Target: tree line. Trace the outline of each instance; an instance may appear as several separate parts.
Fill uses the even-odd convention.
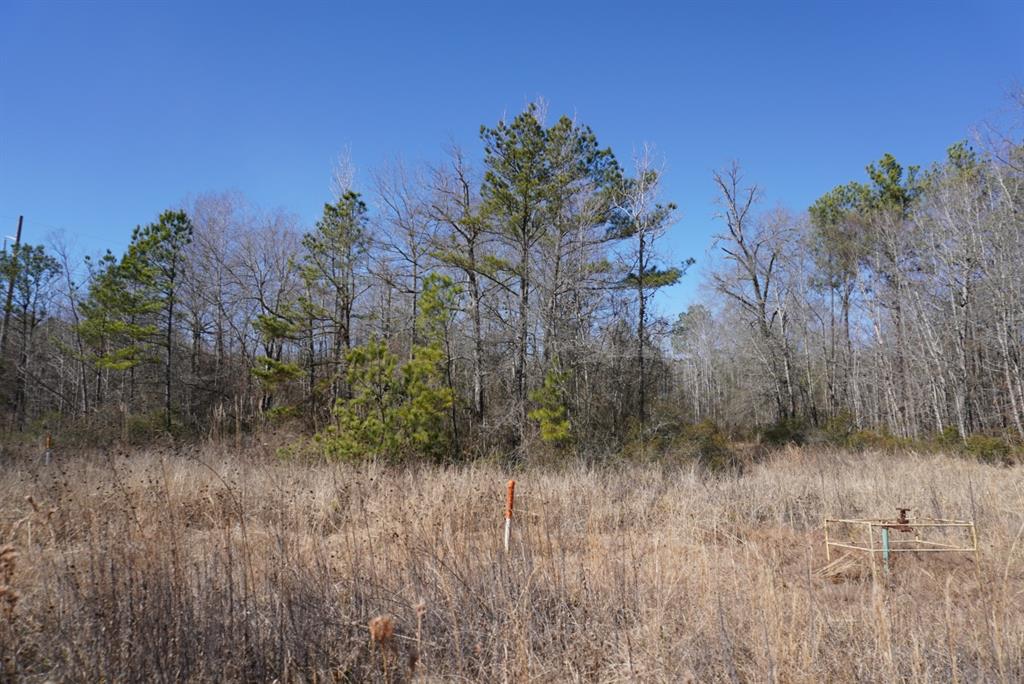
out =
[[[962,439],[977,433],[1024,441],[1024,146],[1011,136],[990,136],[980,151],[962,141],[950,147],[945,160],[922,170],[884,154],[859,177],[824,194],[804,212],[764,207],[763,190],[734,164],[712,174],[721,210],[700,299],[672,321],[656,313],[655,294],[685,278],[693,259],[669,259],[663,238],[676,224],[677,206],[660,194],[661,175],[648,149],[625,164],[584,124],[564,116],[549,124],[542,106],[532,104],[514,118],[481,128],[479,153],[450,148],[441,163],[410,168],[396,163],[372,173],[368,187],[358,189],[344,166],[336,176],[334,196],[311,228],[284,211],[261,212],[236,193],[204,194],[135,229],[125,253],[85,259],[83,274],[64,247],[22,244],[4,248],[0,268],[11,295],[0,343],[5,429],[11,435],[53,431],[94,440],[142,441],[163,435],[243,441],[286,427],[304,449],[337,458],[429,456],[440,460],[541,448],[611,454],[705,422],[747,436],[771,426],[867,431],[915,440],[936,434]]]

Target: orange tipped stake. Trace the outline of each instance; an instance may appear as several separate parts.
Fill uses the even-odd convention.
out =
[[[513,511],[515,486],[516,483],[514,479],[513,479],[508,481],[507,488],[507,493],[505,515],[505,519],[511,519]]]
[[[508,481],[505,514],[504,543],[505,552],[508,553],[510,540],[511,522],[513,511],[514,502],[515,480],[513,479]]]

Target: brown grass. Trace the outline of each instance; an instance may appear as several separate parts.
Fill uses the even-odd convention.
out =
[[[206,453],[66,456],[52,466],[8,464],[0,471],[0,547],[8,548],[0,577],[9,610],[0,611],[0,679],[34,681],[435,681],[443,679],[498,681],[1004,681],[1024,681],[1024,470],[984,466],[946,457],[859,455],[790,450],[738,477],[703,478],[694,472],[651,467],[519,471],[511,554],[502,551],[502,517],[508,473],[486,465],[455,469],[319,466],[253,461]],[[856,558],[826,566],[820,522],[824,515],[889,515],[899,503],[922,515],[976,518],[980,530],[980,568],[969,559],[901,557],[887,580]],[[367,627],[392,645],[386,659],[382,640],[367,640]],[[392,628],[371,619],[387,614]]]

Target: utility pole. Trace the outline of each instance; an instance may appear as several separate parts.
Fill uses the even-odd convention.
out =
[[[19,216],[18,225],[13,247],[8,286],[4,310],[3,325],[2,332],[0,332],[0,364],[1,366],[5,357],[11,312],[12,311],[13,293],[16,281],[18,267],[17,260],[19,255],[20,241],[22,232],[23,220],[23,216]]]

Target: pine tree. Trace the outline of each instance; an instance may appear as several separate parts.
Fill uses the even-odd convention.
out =
[[[109,250],[98,262],[86,259],[90,272],[88,297],[80,306],[81,320],[77,329],[83,342],[90,350],[88,360],[95,372],[96,384],[95,399],[97,406],[103,402],[103,378],[111,372],[130,372],[127,401],[133,401],[135,388],[135,367],[151,359],[147,355],[147,348],[158,332],[153,318],[162,305],[152,289],[153,273],[137,259],[126,255],[119,261]]]
[[[647,395],[646,350],[648,346],[649,302],[657,290],[677,284],[694,261],[688,258],[681,266],[662,267],[656,244],[674,222],[675,203],[658,203],[659,173],[650,166],[649,156],[645,155],[638,161],[636,178],[622,178],[617,189],[618,200],[611,214],[611,234],[614,238],[631,240],[632,245],[627,253],[626,272],[619,283],[620,287],[634,291],[637,303],[636,354],[638,393],[638,409],[641,431],[646,426],[648,406]]]
[[[322,216],[313,230],[303,238],[304,253],[302,257],[301,270],[308,294],[298,303],[300,314],[312,340],[314,326],[320,321],[326,322],[330,328],[332,351],[328,376],[331,390],[331,402],[349,395],[345,382],[345,355],[352,348],[353,322],[356,301],[360,292],[358,278],[360,264],[365,256],[368,244],[367,224],[367,208],[359,193],[350,190],[345,192],[335,204],[325,204]],[[315,371],[311,365],[309,370],[311,391],[316,387]]]
[[[172,425],[174,338],[176,319],[176,306],[183,275],[186,255],[185,250],[192,240],[193,225],[186,212],[169,210],[162,213],[157,222],[135,230],[126,257],[140,262],[150,278],[150,285],[159,305],[161,339],[155,343],[162,347],[164,362],[164,428],[170,432]]]
[[[514,359],[513,363],[514,403],[520,430],[520,443],[524,442],[527,428],[528,353],[531,295],[536,286],[535,247],[545,236],[555,231],[556,222],[566,221],[573,211],[573,197],[582,185],[599,190],[618,178],[619,168],[610,149],[600,147],[592,130],[563,116],[551,127],[545,128],[540,119],[540,110],[536,104],[531,104],[509,123],[501,121],[493,128],[481,127],[481,136],[484,142],[486,171],[481,193],[485,218],[512,253],[512,263],[492,259],[496,267],[510,274],[516,285],[507,288],[516,296]]]
[[[128,249],[120,260],[108,251],[97,264],[90,263],[91,276],[88,300],[81,306],[82,320],[78,331],[94,351],[91,361],[97,371],[97,386],[101,387],[100,376],[106,371],[128,371],[130,375],[129,401],[134,397],[134,369],[141,363],[154,360],[158,350],[163,358],[164,429],[170,430],[172,421],[174,338],[176,319],[176,305],[184,269],[185,251],[191,240],[193,227],[189,217],[183,211],[167,211],[159,215],[158,222],[134,229]]]
[[[447,415],[454,402],[454,393],[445,370],[447,353],[443,341],[453,306],[453,284],[449,278],[431,275],[425,281],[423,304],[416,324],[424,342],[414,347],[411,357],[402,365],[384,341],[375,339],[352,349],[345,356],[350,397],[337,400],[334,410],[336,422],[317,436],[326,456],[346,460],[376,458],[400,459],[418,455],[440,458],[449,451],[452,433],[447,423]]]
[[[531,392],[530,399],[537,405],[528,416],[538,424],[542,441],[553,446],[564,446],[571,441],[572,433],[564,387],[568,379],[568,373],[559,370],[557,360],[546,373],[541,387]]]

